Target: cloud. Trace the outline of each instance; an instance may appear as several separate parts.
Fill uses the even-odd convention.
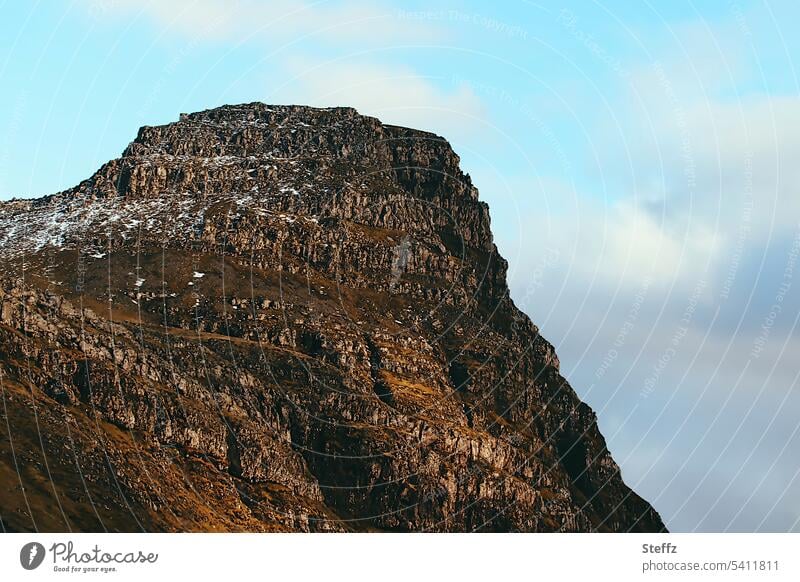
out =
[[[560,277],[568,277],[567,283],[583,289],[595,287],[636,289],[646,279],[654,286],[671,287],[683,290],[708,277],[707,267],[714,264],[721,252],[715,232],[701,223],[683,232],[671,232],[663,223],[663,218],[654,215],[641,203],[628,199],[606,203],[585,197],[576,197],[568,207],[556,210],[549,214],[542,212],[527,214],[519,220],[519,232],[503,233],[501,241],[515,240],[524,252],[519,258],[522,264],[511,267],[514,276],[524,280],[533,265],[540,264],[555,250],[558,257]]]
[[[270,79],[267,96],[273,102],[302,103],[320,106],[353,106],[362,113],[375,116],[386,122],[439,132],[450,139],[456,134],[462,135],[484,115],[481,103],[469,87],[455,83],[450,79],[426,77],[408,66],[385,64],[386,50],[403,49],[418,43],[440,42],[448,33],[431,20],[409,17],[408,13],[378,1],[350,1],[304,2],[300,0],[277,0],[266,2],[255,0],[174,0],[169,2],[128,0],[87,1],[88,10],[94,17],[112,19],[142,15],[164,31],[184,35],[196,42],[260,42],[270,55],[269,62],[276,67]],[[335,47],[338,60],[332,60],[331,46]]]
[[[141,13],[157,26],[199,40],[241,40],[252,38],[269,42],[295,40],[308,36],[312,40],[362,46],[390,42],[417,42],[440,38],[443,32],[428,22],[424,23],[403,18],[397,10],[379,2],[359,1],[304,2],[300,0],[271,0],[267,2],[256,0],[171,0],[167,2],[156,0],[86,0],[89,13],[94,17],[119,18]]]
[[[669,107],[666,103],[654,103],[649,107],[648,116],[656,121],[654,138],[638,149],[634,160],[636,175],[631,180],[660,184],[664,190],[654,198],[656,206],[663,205],[674,222],[703,221],[725,233],[735,233],[744,220],[754,236],[767,237],[776,229],[795,228],[800,211],[800,168],[796,162],[800,154],[800,137],[793,127],[800,116],[800,98],[758,96],[733,102],[713,100],[693,100]]]
[[[629,68],[628,96],[621,128],[600,127],[596,142],[604,155],[602,169],[615,171],[620,182],[629,190],[650,197],[657,212],[665,212],[668,226],[680,228],[689,222],[704,222],[721,237],[735,235],[744,221],[753,238],[768,238],[775,230],[796,229],[800,206],[800,167],[795,163],[800,155],[800,135],[794,128],[800,115],[800,98],[794,93],[781,94],[770,90],[763,76],[763,64],[756,59],[748,24],[753,24],[752,14],[747,17],[709,26],[706,22],[687,24],[676,29],[671,49],[664,47],[649,64]]]
[[[514,183],[519,198],[534,192],[540,208],[525,207],[516,221],[520,227],[499,237],[510,256],[510,282],[515,300],[529,313],[558,350],[563,370],[581,396],[597,410],[603,432],[629,483],[657,507],[675,530],[785,530],[798,527],[790,502],[800,494],[796,455],[800,434],[795,433],[800,406],[793,356],[800,348],[797,338],[800,260],[800,136],[795,128],[800,117],[800,98],[791,93],[779,94],[753,82],[755,69],[746,50],[733,48],[742,31],[733,26],[710,27],[704,23],[681,30],[671,49],[657,52],[645,66],[623,63],[630,74],[620,81],[625,99],[614,102],[615,120],[597,110],[581,109],[591,151],[574,167],[589,174],[579,183],[595,183],[594,191],[548,180],[546,192]]]
[[[353,106],[361,113],[379,118],[383,122],[437,132],[449,139],[457,139],[473,132],[486,116],[480,99],[465,85],[437,84],[434,79],[422,76],[409,67],[350,61],[320,62],[296,58],[289,61],[287,67],[293,79],[286,86],[277,91],[276,97],[280,100],[299,100],[315,106]]]

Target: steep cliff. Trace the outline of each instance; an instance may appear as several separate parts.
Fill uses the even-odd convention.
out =
[[[493,245],[488,211],[446,140],[429,133],[387,125],[351,110],[248,104],[184,115],[174,124],[143,128],[123,153],[73,189],[40,200],[0,203],[0,383],[4,402],[0,466],[6,490],[0,493],[0,519],[5,530],[552,531],[662,531],[659,514],[624,484],[589,407],[581,403],[561,374],[554,349],[509,298],[505,263]]]

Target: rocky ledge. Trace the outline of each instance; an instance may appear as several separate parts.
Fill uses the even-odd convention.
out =
[[[0,520],[5,531],[664,531],[664,524],[651,506],[625,485],[597,427],[596,418],[560,374],[555,350],[509,298],[505,263],[492,241],[488,210],[447,142],[434,134],[384,124],[346,108],[320,109],[255,103],[184,115],[174,124],[143,128],[124,152],[75,188],[41,199],[0,203],[0,385],[4,400],[0,470],[7,485],[0,495]]]

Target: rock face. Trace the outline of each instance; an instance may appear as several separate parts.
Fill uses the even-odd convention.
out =
[[[4,530],[251,531],[664,531],[655,510],[625,485],[597,427],[595,413],[578,399],[561,374],[554,349],[509,298],[505,263],[492,241],[488,210],[447,142],[430,133],[386,125],[346,108],[324,109],[249,104],[184,115],[175,124],[142,128],[123,154],[73,189],[43,199],[0,203],[0,380],[4,401],[0,466],[6,490],[0,493],[0,517]]]

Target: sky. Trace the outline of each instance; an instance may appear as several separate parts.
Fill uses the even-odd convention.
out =
[[[800,89],[794,55],[800,55],[799,5],[791,0],[652,1],[400,1],[98,0],[6,2],[0,31],[0,199],[41,196],[71,187],[122,151],[140,126],[175,122],[180,113],[249,101],[354,107],[385,122],[433,131],[449,139],[490,208],[497,245],[510,263],[509,278],[513,298],[557,348],[565,377],[598,414],[600,427],[627,483],[655,506],[672,531],[800,531],[800,340],[796,333],[800,312]]]

